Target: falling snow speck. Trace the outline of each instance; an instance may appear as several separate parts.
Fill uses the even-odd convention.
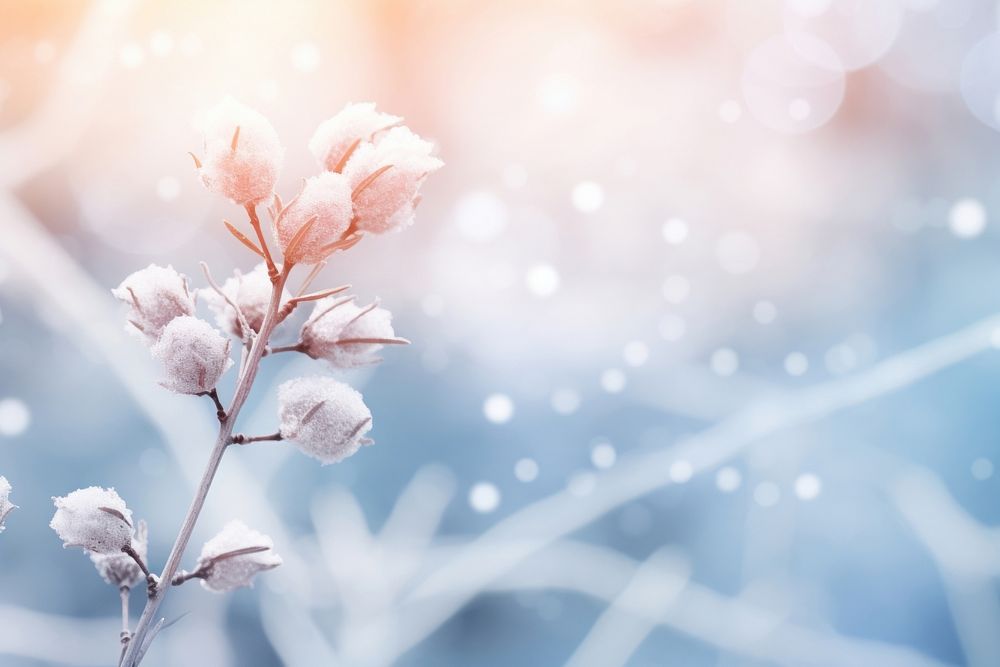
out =
[[[678,245],[684,242],[688,236],[689,230],[688,225],[684,220],[675,217],[667,220],[662,227],[662,235],[664,240],[671,245]]]
[[[809,365],[808,359],[802,352],[791,352],[784,358],[784,368],[787,374],[791,376],[796,377],[803,375],[808,371]]]
[[[956,201],[952,206],[948,215],[948,222],[950,230],[956,237],[965,239],[974,238],[983,233],[987,224],[987,216],[986,211],[982,203],[975,199],[967,198]]]
[[[539,264],[530,268],[525,275],[525,284],[530,293],[538,297],[544,298],[553,295],[558,289],[561,281],[559,274],[553,266],[546,264]]]

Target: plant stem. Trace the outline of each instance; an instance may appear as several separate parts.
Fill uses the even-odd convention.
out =
[[[219,433],[195,495],[171,551],[164,569],[159,578],[159,584],[148,599],[122,662],[122,667],[137,667],[141,648],[158,610],[170,587],[198,519],[223,456],[230,442],[235,422],[250,392],[270,335],[275,325],[282,292],[292,266],[287,264],[274,282],[269,306],[259,334],[255,339],[237,384],[231,404],[220,424]]]

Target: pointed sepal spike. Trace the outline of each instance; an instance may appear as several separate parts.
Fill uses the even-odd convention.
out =
[[[230,223],[224,219],[224,224],[233,236],[249,249],[264,259],[264,254],[261,249],[256,246],[252,241]]]

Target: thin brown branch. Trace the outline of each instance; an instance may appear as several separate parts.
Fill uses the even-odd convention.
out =
[[[273,441],[282,441],[283,437],[280,432],[276,432],[272,434],[253,436],[247,436],[243,434],[235,434],[231,437],[230,442],[231,444],[244,445],[260,442]]]

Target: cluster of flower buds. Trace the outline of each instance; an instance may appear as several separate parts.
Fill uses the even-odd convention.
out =
[[[407,340],[396,336],[391,323],[392,316],[389,311],[379,307],[377,302],[360,308],[351,297],[342,298],[328,297],[317,302],[310,316],[300,331],[300,345],[303,352],[315,359],[324,359],[336,368],[347,369],[376,363],[381,360],[374,355],[386,344],[407,344]]]
[[[4,522],[8,514],[18,506],[12,504],[9,498],[12,488],[6,477],[0,476],[0,533],[5,529]]]
[[[230,98],[210,113],[204,125],[205,159],[194,158],[205,187],[249,208],[261,202],[273,202],[274,237],[289,264],[314,264],[324,260],[328,255],[355,242],[362,233],[379,234],[404,228],[412,224],[414,210],[420,200],[419,189],[428,175],[444,165],[433,153],[433,145],[399,124],[401,118],[376,111],[374,103],[351,104],[318,127],[308,145],[324,172],[307,179],[298,195],[285,206],[273,192],[285,153],[274,129],[263,116]]]

